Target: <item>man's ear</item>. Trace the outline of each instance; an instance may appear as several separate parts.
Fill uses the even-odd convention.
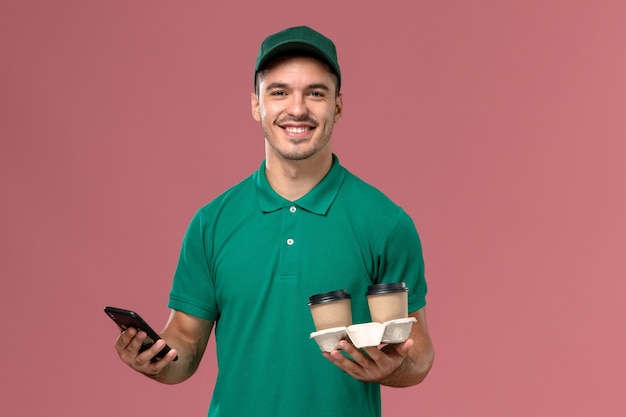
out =
[[[261,120],[260,114],[259,103],[259,99],[257,94],[255,93],[251,93],[251,109],[253,118],[257,121]]]
[[[343,106],[342,93],[339,93],[336,98],[335,113],[334,119],[335,123],[339,122],[342,117],[343,113]]]

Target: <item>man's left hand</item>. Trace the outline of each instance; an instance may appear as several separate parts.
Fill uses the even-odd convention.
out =
[[[349,342],[345,340],[340,341],[339,345],[340,349],[350,356],[352,360],[337,350],[322,353],[326,358],[348,374],[357,379],[366,382],[376,382],[384,384],[384,381],[392,375],[401,365],[411,350],[414,342],[411,338],[402,343],[386,345],[381,350],[377,347],[367,347],[359,349]]]

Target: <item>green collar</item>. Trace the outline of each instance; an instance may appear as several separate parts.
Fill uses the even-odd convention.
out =
[[[266,163],[265,159],[261,164],[259,169],[254,175],[254,182],[256,187],[261,210],[266,213],[275,211],[290,203],[293,203],[306,210],[319,215],[325,215],[328,211],[337,194],[346,175],[346,171],[340,164],[337,156],[333,154],[333,160],[331,168],[324,178],[310,191],[304,196],[293,202],[291,202],[277,194],[271,187],[267,179],[265,169]]]

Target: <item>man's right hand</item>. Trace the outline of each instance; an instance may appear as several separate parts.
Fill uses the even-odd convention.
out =
[[[115,348],[122,361],[135,370],[147,376],[153,378],[160,374],[164,368],[170,364],[178,354],[175,349],[170,350],[163,358],[154,362],[150,360],[165,347],[166,343],[163,339],[159,339],[150,347],[139,354],[140,349],[147,336],[146,332],[138,331],[134,328],[129,328],[120,334],[115,343]]]
[[[145,332],[130,328],[120,334],[115,343],[115,348],[122,361],[135,370],[162,383],[169,384],[177,384],[189,378],[197,369],[206,348],[213,325],[212,321],[205,320],[176,310],[172,310],[168,321],[159,340],[143,352],[138,353],[147,336]],[[164,348],[166,342],[172,348],[163,358],[151,363],[152,358]],[[177,362],[172,363],[177,354],[179,358]]]

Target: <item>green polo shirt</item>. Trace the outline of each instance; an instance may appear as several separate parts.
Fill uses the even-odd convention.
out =
[[[185,235],[170,296],[169,307],[207,320],[216,321],[215,333],[219,371],[209,411],[209,417],[253,416],[258,417],[295,417],[339,415],[343,417],[380,417],[380,388],[378,384],[361,382],[349,376],[325,359],[315,341],[308,336],[315,330],[307,303],[309,295],[341,289],[350,292],[354,323],[371,322],[365,294],[367,286],[373,283],[405,281],[409,289],[409,312],[425,306],[426,285],[420,240],[410,216],[382,193],[347,171],[334,155],[331,170],[315,188],[297,201],[288,201],[273,191],[266,178],[264,161],[258,171],[218,197],[195,214]]]

